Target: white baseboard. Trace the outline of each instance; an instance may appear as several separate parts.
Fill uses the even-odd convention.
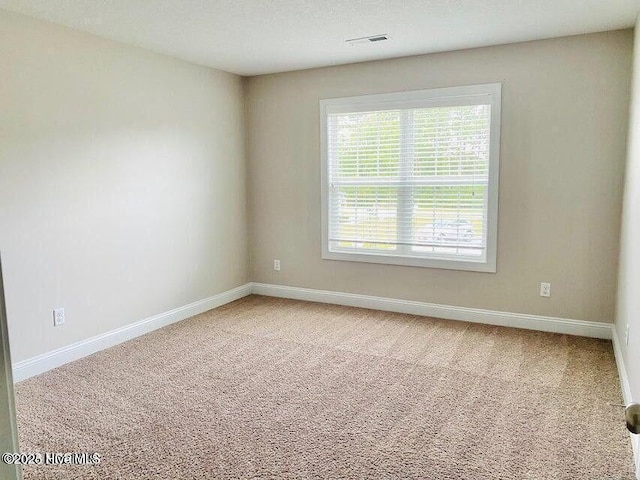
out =
[[[628,376],[622,353],[621,342],[617,331],[614,326],[612,330],[612,340],[616,363],[617,365],[624,402],[626,404],[632,403],[633,399]],[[634,435],[630,433],[630,437],[633,450],[636,473],[636,478],[640,479],[640,435]]]
[[[13,364],[13,377],[15,383],[70,362],[166,326],[231,302],[251,294],[252,290],[251,283],[247,284],[195,302],[139,321],[82,341]]]
[[[252,283],[252,293],[262,295],[285,298],[366,308],[454,320],[559,333],[605,339],[612,339],[612,324],[579,320],[488,310],[395,299],[390,298],[312,289],[260,283]]]
[[[618,336],[615,326],[612,330],[612,340],[616,363],[619,374],[621,387],[624,401],[627,404],[632,402],[632,395],[629,381],[623,357],[620,340]]]
[[[249,283],[236,288],[167,312],[162,313],[105,333],[17,363],[13,364],[14,382],[22,380],[160,328],[225,304],[253,293],[262,295],[367,308],[440,318],[560,333],[607,339],[612,339],[612,324],[604,323],[486,310],[355,294],[260,283]]]

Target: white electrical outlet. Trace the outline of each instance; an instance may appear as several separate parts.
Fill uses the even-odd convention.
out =
[[[551,283],[546,282],[542,282],[540,285],[540,296],[543,297],[550,297],[551,295]]]
[[[628,324],[626,324],[625,333],[625,345],[627,345],[629,344],[630,330],[630,325]]]
[[[273,268],[276,271],[280,271],[281,269],[280,260],[278,259],[274,259]]]
[[[64,308],[57,308],[53,310],[53,314],[54,326],[60,326],[64,324],[65,320],[65,313]]]

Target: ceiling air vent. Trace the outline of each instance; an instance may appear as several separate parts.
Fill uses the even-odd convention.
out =
[[[348,39],[345,41],[347,44],[354,45],[379,42],[388,40],[389,38],[387,34],[377,34],[377,35],[362,37],[352,39]]]

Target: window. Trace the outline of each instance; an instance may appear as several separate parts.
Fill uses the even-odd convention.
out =
[[[490,84],[321,100],[323,258],[328,259],[492,272],[496,271],[497,216],[501,84]]]

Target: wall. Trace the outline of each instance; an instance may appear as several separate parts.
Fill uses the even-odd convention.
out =
[[[241,285],[248,281],[245,138],[242,80],[238,76],[198,66],[0,10],[0,177],[0,248],[3,257],[10,336],[14,363]],[[52,308],[66,308],[66,325],[53,328]]]
[[[253,281],[366,294],[460,306],[606,322],[613,322],[616,286],[616,273],[632,47],[632,30],[597,34],[255,77],[246,81],[249,140],[249,197],[251,277]],[[325,98],[491,82],[503,82],[501,159],[497,274],[492,274],[321,260],[319,100]],[[542,298],[537,295],[540,281],[552,281],[552,298]],[[282,270],[274,273],[272,265],[275,258],[282,261]]]
[[[264,76],[245,79],[0,10],[0,97],[0,249],[3,255],[13,361],[20,361],[252,281],[360,293],[445,304],[609,322],[614,316],[617,253],[633,32],[622,31]],[[318,99],[330,97],[503,81],[503,119],[498,254],[498,273],[490,274],[332,261],[320,259],[320,179]],[[619,319],[633,312],[631,295],[625,293],[630,261],[622,261]],[[66,325],[54,329],[50,311],[57,306],[66,307]],[[539,281],[553,282],[553,297],[544,300],[537,295]],[[631,256],[632,230],[627,224],[622,242],[624,260]],[[271,270],[274,257],[282,260],[281,272]],[[248,131],[248,172],[245,152]]]
[[[616,331],[622,353],[633,400],[640,401],[640,238],[640,35],[636,35],[634,44],[633,65],[632,96],[630,112],[627,160],[622,217],[616,322]],[[624,342],[626,325],[630,325],[628,346]],[[640,28],[640,18],[635,28]]]

